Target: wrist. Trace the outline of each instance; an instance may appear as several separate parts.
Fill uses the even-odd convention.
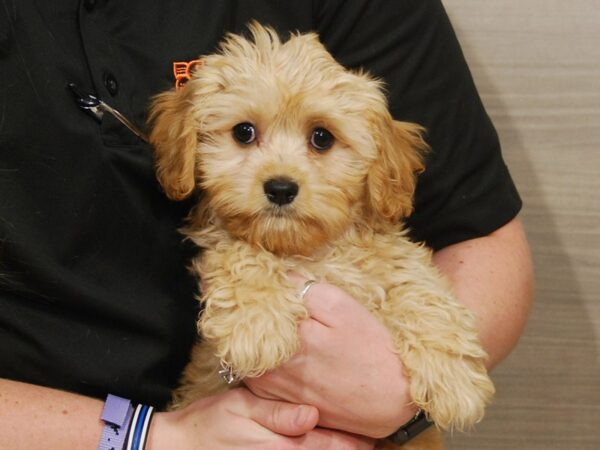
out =
[[[403,403],[403,407],[393,416],[393,420],[387,421],[387,426],[379,431],[376,436],[371,436],[378,438],[385,438],[401,429],[411,422],[421,410],[418,406],[411,402]]]
[[[404,409],[402,417],[399,417],[399,420],[396,429],[400,428],[404,426],[413,420],[418,414],[422,412],[422,409],[412,402]]]
[[[358,434],[362,434],[377,439],[385,438],[392,434],[411,421],[421,409],[414,403],[410,394],[410,381],[408,377],[404,377],[398,382],[402,389],[389,387],[388,396],[386,400],[386,405],[383,409],[379,411],[379,415],[371,415],[371,428],[367,433],[358,431]]]
[[[152,425],[149,430],[146,445],[146,450],[162,450],[175,448],[179,449],[184,448],[178,435],[177,418],[178,412],[160,412],[154,414]]]
[[[428,428],[434,423],[428,420],[424,411],[420,409],[418,409],[414,417],[389,436],[387,436],[386,440],[397,445],[401,445],[409,441]]]
[[[393,424],[383,437],[395,432],[407,424],[411,422],[421,409],[413,400],[411,392],[411,380],[407,373],[402,362],[402,376],[400,379],[400,384],[402,387],[402,400],[397,404],[401,405],[400,410],[395,415]]]

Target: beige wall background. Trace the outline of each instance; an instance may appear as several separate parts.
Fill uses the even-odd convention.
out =
[[[525,204],[522,216],[532,248],[536,275],[536,301],[526,332],[514,354],[492,374],[499,392],[485,419],[471,434],[448,437],[446,446],[453,450],[515,449],[520,450],[600,450],[600,0],[444,0],[484,103],[498,130],[503,146],[503,152]]]

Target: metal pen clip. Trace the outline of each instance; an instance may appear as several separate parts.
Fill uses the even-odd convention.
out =
[[[73,94],[76,103],[79,107],[87,112],[99,121],[101,121],[105,112],[109,113],[143,141],[148,142],[147,136],[133,123],[117,110],[106,103],[94,95],[80,91],[78,87],[73,83],[69,83],[68,86]]]

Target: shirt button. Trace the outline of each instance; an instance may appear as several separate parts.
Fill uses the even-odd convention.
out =
[[[96,4],[96,0],[84,0],[84,7],[89,11],[93,10],[95,8]]]
[[[104,84],[109,93],[113,96],[117,95],[119,90],[119,86],[117,80],[113,74],[111,73],[105,73],[103,78]]]

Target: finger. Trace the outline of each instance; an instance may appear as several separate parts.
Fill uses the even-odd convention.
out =
[[[331,324],[321,322],[324,318],[317,314],[318,318],[312,317],[303,321],[298,324],[298,334],[302,343],[298,353],[291,358],[283,367],[293,367],[288,363],[293,362],[293,366],[294,370],[299,370],[303,372],[310,371],[311,366],[314,362],[314,356],[326,353],[323,347],[324,343],[331,343],[331,339],[335,337],[335,331],[331,321],[327,321]]]
[[[251,407],[249,418],[273,432],[288,436],[300,436],[310,431],[317,425],[319,418],[318,410],[314,407],[306,405],[298,405],[285,402],[261,399],[256,398]]]
[[[342,290],[336,286],[325,283],[314,283],[304,297],[304,303],[312,319],[329,328],[337,326],[344,321],[349,312],[354,310],[357,302]]]
[[[336,317],[339,307],[339,298],[343,296],[350,297],[338,288],[330,284],[318,282],[311,285],[303,296],[304,303],[307,308],[311,318],[326,326],[331,327],[336,323]],[[290,272],[286,275],[297,289],[299,296],[306,285],[308,279],[294,272]]]

